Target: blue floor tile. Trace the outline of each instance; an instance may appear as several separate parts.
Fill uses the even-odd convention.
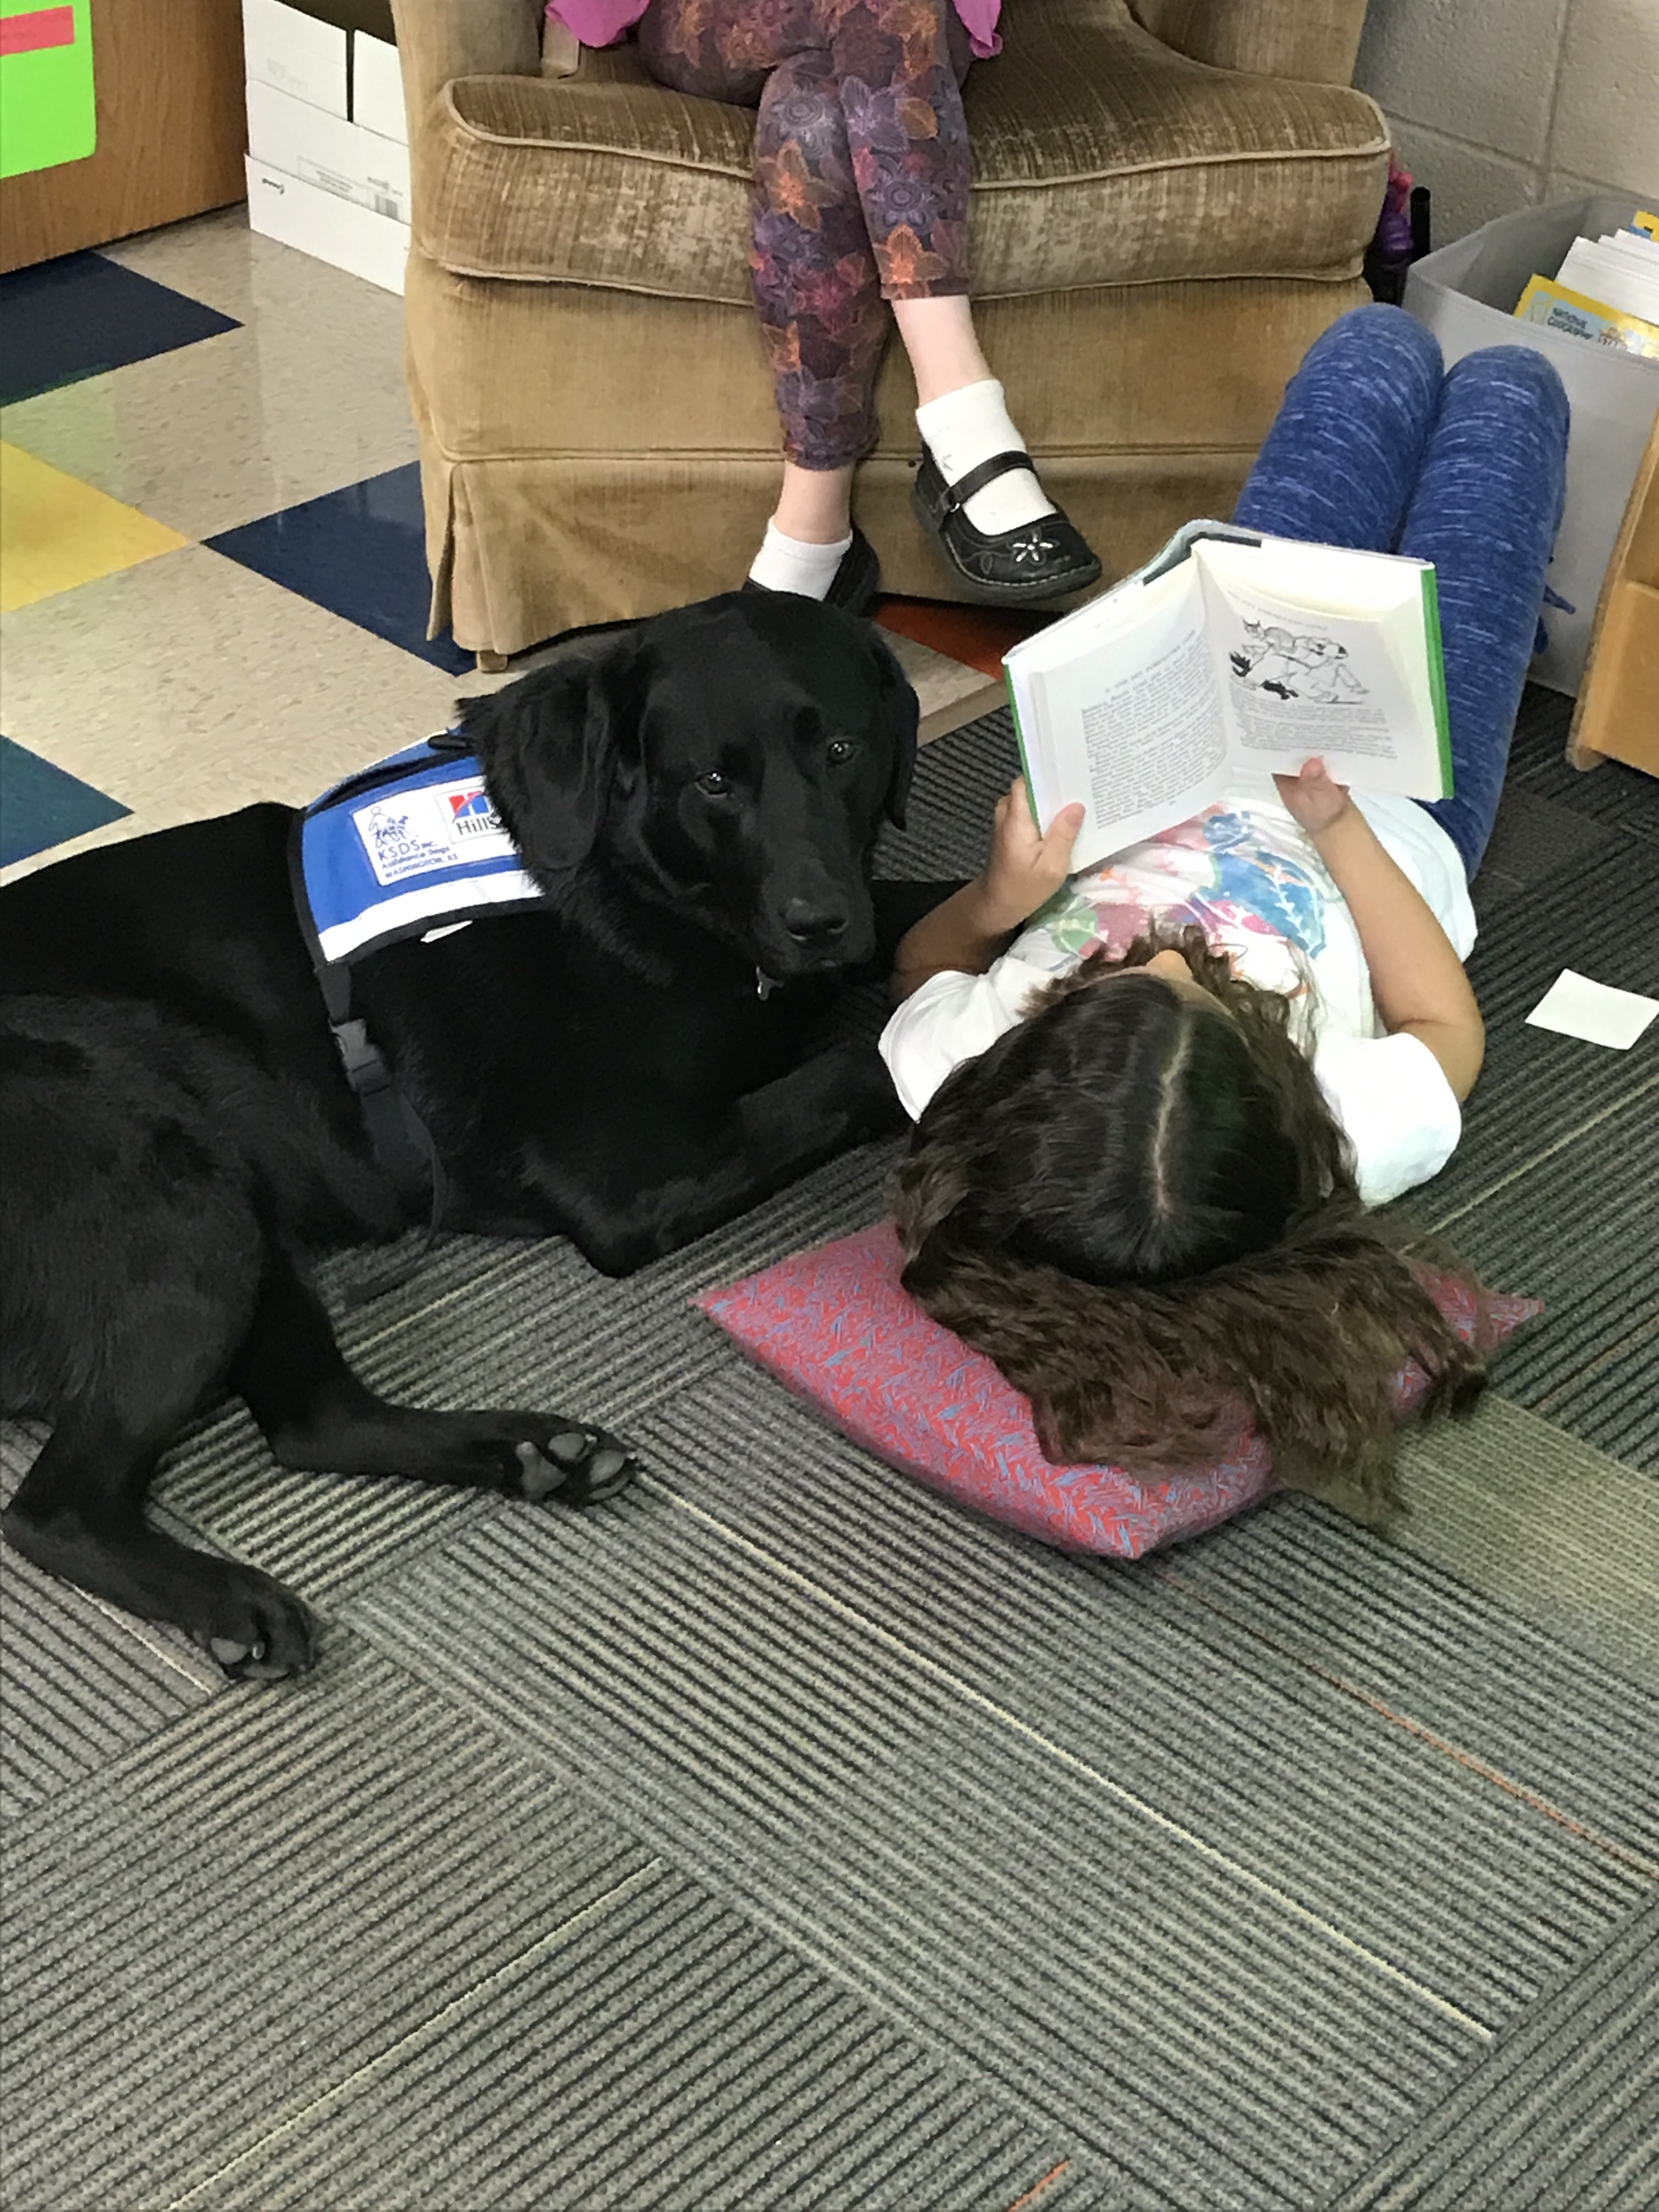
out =
[[[0,402],[10,403],[240,327],[236,321],[94,252],[75,253],[0,276]]]
[[[418,464],[411,463],[211,538],[206,544],[232,560],[454,675],[470,674],[476,666],[474,657],[458,647],[448,632],[430,641],[425,635],[431,587],[427,569]]]
[[[4,736],[0,736],[0,866],[9,866],[125,816],[131,811]]]

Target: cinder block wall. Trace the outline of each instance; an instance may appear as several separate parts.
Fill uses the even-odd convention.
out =
[[[1659,210],[1659,0],[1370,0],[1355,80],[1389,114],[1407,166],[1432,192],[1434,243],[1443,245],[1499,214],[1597,189],[1632,194]]]

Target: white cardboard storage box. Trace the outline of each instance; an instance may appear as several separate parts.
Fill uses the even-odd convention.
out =
[[[255,230],[389,290],[402,294],[410,243],[409,225],[337,193],[283,172],[249,155],[246,160],[250,222]]]
[[[252,79],[246,85],[249,155],[263,165],[374,210],[405,226],[410,219],[410,163],[407,146]]]
[[[1583,672],[1601,589],[1632,488],[1659,407],[1659,364],[1514,319],[1512,311],[1532,274],[1554,275],[1573,239],[1583,233],[1594,238],[1630,222],[1638,201],[1593,195],[1546,209],[1528,210],[1501,218],[1413,264],[1408,275],[1404,307],[1437,337],[1448,365],[1480,347],[1520,343],[1547,355],[1563,378],[1571,407],[1565,511],[1547,581],[1574,611],[1546,610],[1548,648],[1532,663],[1531,676],[1553,690],[1576,694]]]
[[[360,30],[352,33],[350,99],[352,121],[370,131],[407,145],[407,126],[400,67],[395,46]]]
[[[246,78],[250,83],[260,82],[342,118],[348,117],[348,32],[312,17],[276,0],[242,0]]]

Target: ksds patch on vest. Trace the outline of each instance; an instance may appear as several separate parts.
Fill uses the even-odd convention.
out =
[[[509,836],[480,780],[473,779],[401,793],[351,810],[351,816],[377,880],[384,886],[485,858],[518,857]]]

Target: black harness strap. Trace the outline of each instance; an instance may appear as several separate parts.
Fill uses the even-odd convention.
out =
[[[359,1280],[346,1293],[347,1305],[356,1307],[408,1281],[428,1257],[440,1231],[448,1198],[447,1177],[432,1134],[401,1087],[362,1017],[353,1012],[351,969],[349,963],[328,961],[321,953],[304,878],[302,842],[304,813],[296,816],[289,842],[289,875],[295,907],[323,998],[331,1030],[348,1082],[357,1100],[374,1160],[407,1204],[427,1206],[428,1220],[419,1244],[411,1256],[382,1273]]]

